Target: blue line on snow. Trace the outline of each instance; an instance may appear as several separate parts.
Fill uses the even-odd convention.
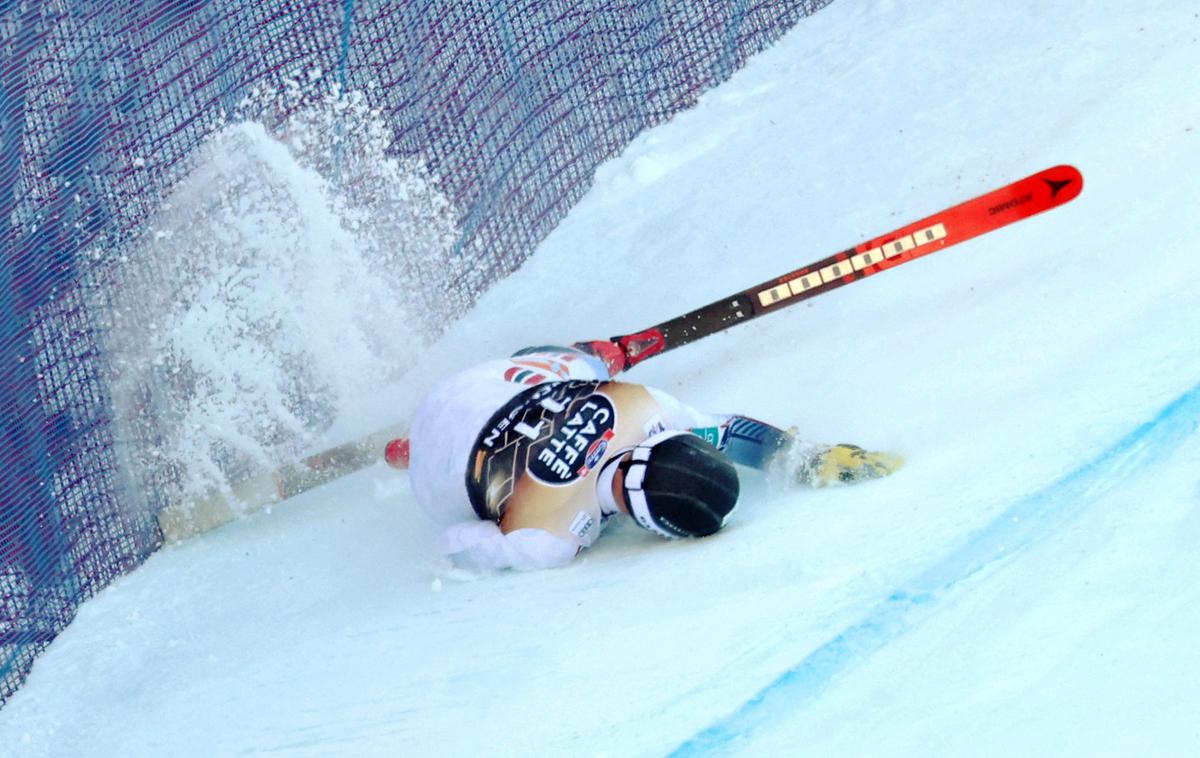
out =
[[[909,584],[872,608],[864,618],[803,658],[734,711],[688,739],[670,754],[678,757],[730,752],[749,742],[755,730],[786,719],[817,698],[838,674],[847,671],[935,613],[939,601],[959,584],[1027,548],[1073,519],[1143,466],[1144,462],[1164,455],[1195,433],[1200,422],[1200,384],[1173,401],[1151,420],[1129,433],[1095,458],[1046,487],[1015,502],[967,542],[914,577]]]

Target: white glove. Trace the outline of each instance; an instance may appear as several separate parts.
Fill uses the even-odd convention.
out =
[[[495,570],[509,568],[528,570],[557,567],[569,563],[579,549],[577,545],[539,529],[518,529],[505,535],[493,521],[476,520],[453,525],[442,534],[437,543],[437,549],[441,554],[449,556],[456,566],[473,570]]]

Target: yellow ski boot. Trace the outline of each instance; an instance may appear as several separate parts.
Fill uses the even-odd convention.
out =
[[[867,451],[858,446],[847,444],[837,444],[818,454],[814,468],[812,486],[817,487],[847,484],[884,477],[893,473],[903,466],[905,460],[901,456],[889,453]]]

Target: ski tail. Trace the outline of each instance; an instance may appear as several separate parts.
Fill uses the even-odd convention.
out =
[[[1070,202],[1083,191],[1083,176],[1074,166],[1062,165],[1052,167],[970,200],[763,283],[641,331],[612,338],[625,354],[627,369],[655,355],[660,354],[757,317],[816,296]]]

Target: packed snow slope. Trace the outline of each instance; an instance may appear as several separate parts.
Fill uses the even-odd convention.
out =
[[[736,522],[711,540],[666,543],[623,523],[567,569],[475,576],[453,570],[431,551],[435,531],[416,511],[405,476],[380,465],[215,533],[167,549],[85,606],[0,715],[0,751],[6,755],[815,755],[1195,755],[1200,749],[1200,568],[1193,557],[1200,532],[1200,264],[1195,231],[1200,187],[1200,14],[1193,3],[1102,0],[932,3],[840,0],[798,27],[688,112],[645,134],[599,172],[593,189],[528,262],[428,351],[395,356],[412,368],[363,425],[400,421],[439,375],[523,346],[608,336],[643,328],[1050,165],[1072,162],[1086,175],[1084,194],[1070,205],[646,362],[627,378],[663,387],[696,405],[797,426],[805,437],[903,452],[910,462],[896,477],[851,488],[801,492],[748,474]]]

